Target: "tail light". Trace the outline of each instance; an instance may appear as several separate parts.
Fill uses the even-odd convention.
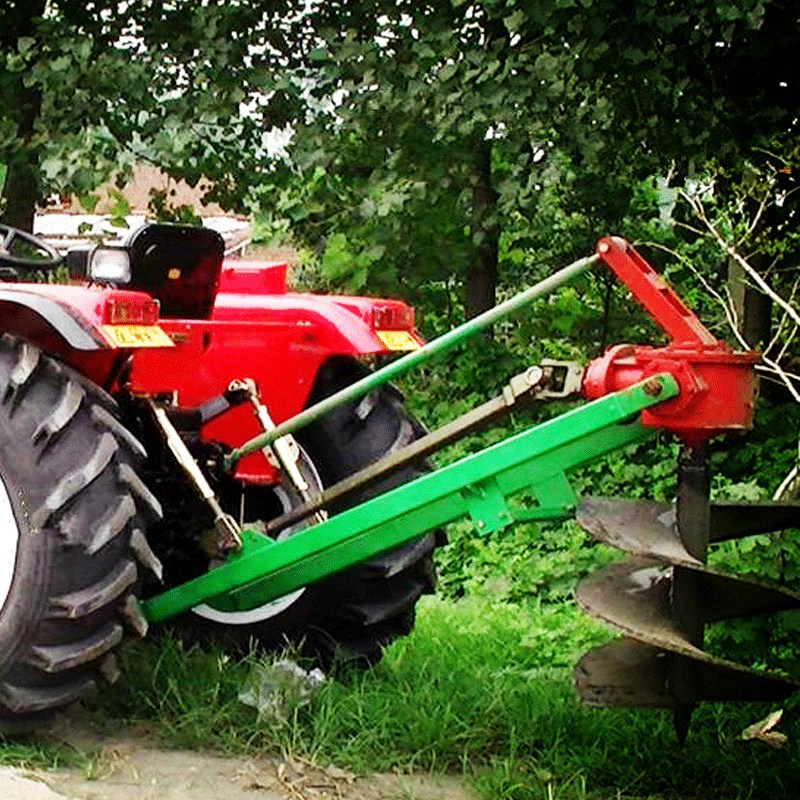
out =
[[[155,325],[159,318],[159,302],[151,298],[127,297],[123,298],[113,297],[106,300],[104,308],[103,319],[105,324],[118,325]]]
[[[393,304],[375,305],[373,308],[372,323],[375,330],[410,330],[414,328],[415,322],[415,312],[413,308],[403,303],[398,302]]]

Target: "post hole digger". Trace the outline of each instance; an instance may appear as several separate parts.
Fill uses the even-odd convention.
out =
[[[386,643],[411,630],[416,599],[433,588],[432,554],[440,528],[465,516],[485,535],[519,521],[577,520],[587,531],[633,556],[588,578],[577,588],[578,603],[622,632],[625,638],[585,655],[577,668],[577,687],[588,703],[672,708],[680,737],[685,736],[693,708],[703,700],[777,699],[796,689],[793,682],[713,657],[703,650],[704,626],[722,619],[798,607],[799,597],[789,591],[720,573],[706,564],[713,542],[796,525],[800,509],[791,505],[734,506],[710,503],[706,442],[717,434],[748,429],[753,415],[755,353],[737,353],[715,339],[635,251],[621,239],[601,238],[594,255],[574,263],[506,302],[424,346],[414,330],[413,310],[398,301],[291,294],[281,266],[223,262],[221,242],[211,231],[159,225],[142,228],[124,245],[69,254],[70,287],[16,281],[20,270],[55,265],[59,257],[36,240],[24,239],[27,256],[14,255],[19,232],[4,230],[9,282],[0,287],[5,336],[0,342],[0,497],[4,542],[0,566],[0,726],[9,731],[36,723],[116,672],[113,654],[126,630],[144,634],[149,624],[168,622],[186,637],[242,648],[254,640],[270,647],[294,638],[324,662],[338,656],[372,663]],[[613,270],[672,340],[666,347],[616,346],[586,368],[546,361],[513,378],[501,395],[430,434],[408,415],[389,382],[601,262]],[[675,505],[579,497],[568,481],[569,471],[627,444],[646,440],[662,429],[682,441]],[[424,466],[425,457],[525,401],[580,392],[588,403],[435,471]],[[354,357],[394,351],[407,353],[371,374]]]

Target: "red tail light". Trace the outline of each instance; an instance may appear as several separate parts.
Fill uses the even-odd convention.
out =
[[[415,320],[415,312],[413,308],[403,303],[398,302],[390,305],[377,305],[373,307],[373,327],[377,330],[410,330],[414,328]]]
[[[105,324],[118,325],[153,325],[157,323],[159,318],[159,302],[151,298],[129,298],[110,298],[105,301],[103,319]]]

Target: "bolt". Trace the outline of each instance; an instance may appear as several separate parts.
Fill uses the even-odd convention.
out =
[[[600,242],[600,243],[597,248],[599,253],[607,253],[610,248],[609,244],[606,242]]]
[[[477,526],[480,530],[481,529],[485,527],[485,521],[483,520],[478,520],[477,522]]]
[[[654,378],[647,381],[644,385],[643,390],[646,395],[653,397],[660,395],[663,391],[663,387],[660,381]]]
[[[543,370],[538,366],[533,366],[526,371],[525,378],[529,386],[537,386],[542,383],[544,376]]]

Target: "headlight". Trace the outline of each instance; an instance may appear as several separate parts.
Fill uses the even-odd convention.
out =
[[[98,246],[90,253],[88,268],[88,276],[91,280],[99,282],[107,282],[127,284],[131,278],[130,255],[126,248],[106,246]]]

